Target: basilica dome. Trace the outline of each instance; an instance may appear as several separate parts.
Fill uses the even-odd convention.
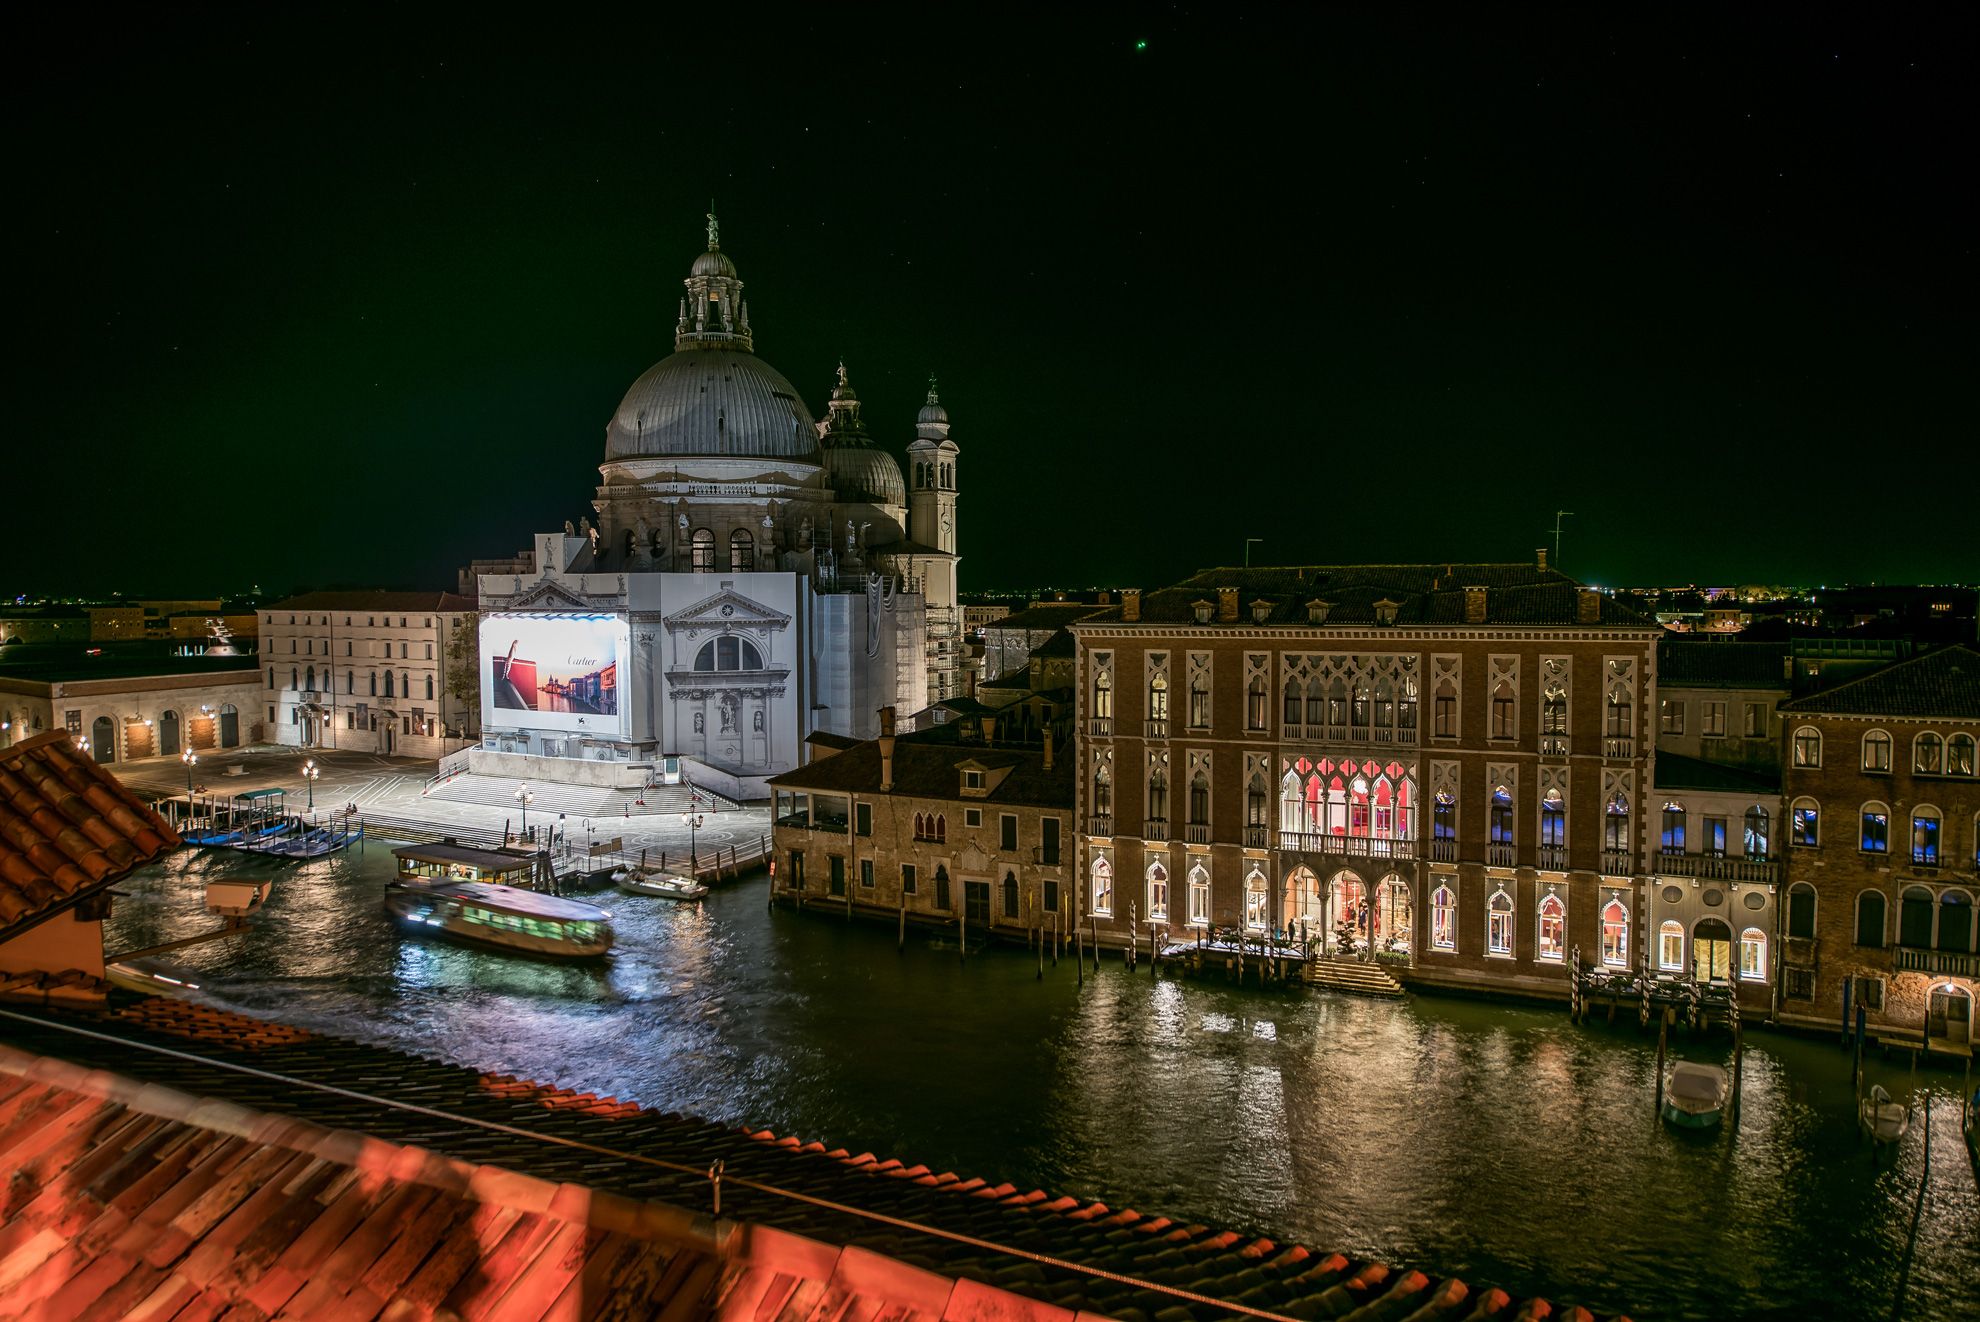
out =
[[[883,505],[904,506],[907,502],[905,483],[898,465],[886,451],[862,446],[836,446],[825,450],[824,459],[832,488],[840,501],[860,501]]]
[[[606,461],[652,458],[739,456],[817,461],[817,430],[796,389],[778,371],[751,352],[738,348],[697,347],[680,350],[656,364],[634,382],[608,425]]]

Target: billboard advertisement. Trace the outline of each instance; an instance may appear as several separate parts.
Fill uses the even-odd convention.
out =
[[[481,676],[485,725],[617,735],[622,731],[624,709],[621,688],[627,663],[629,633],[624,618],[611,615],[521,614],[486,614],[480,622]]]

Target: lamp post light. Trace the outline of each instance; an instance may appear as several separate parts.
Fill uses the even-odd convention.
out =
[[[185,748],[180,755],[180,759],[186,768],[188,797],[190,803],[193,792],[193,768],[198,761],[197,754],[190,748]]]
[[[690,859],[689,878],[691,882],[697,880],[698,862],[696,843],[696,833],[703,820],[698,793],[691,791],[690,805],[681,815],[681,819],[690,831]]]
[[[307,759],[299,772],[304,779],[308,793],[307,810],[313,813],[313,788],[314,782],[320,774],[320,768],[314,759]]]
[[[533,794],[525,783],[519,787],[514,796],[521,806],[522,835],[527,838],[528,834],[527,813],[529,804],[533,801]]]
[[[81,752],[88,753],[90,746],[90,740],[86,737],[79,734],[74,737],[75,747]]]

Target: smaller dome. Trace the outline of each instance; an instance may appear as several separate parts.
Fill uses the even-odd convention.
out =
[[[885,451],[861,446],[838,446],[826,450],[823,457],[830,483],[839,499],[904,507],[907,498],[905,484],[897,463]]]
[[[711,249],[698,256],[691,268],[691,276],[715,276],[735,278],[737,274],[737,269],[731,260],[719,250]]]
[[[931,401],[923,406],[919,411],[917,417],[917,423],[922,424],[940,423],[945,424],[949,422],[946,410],[940,403]]]

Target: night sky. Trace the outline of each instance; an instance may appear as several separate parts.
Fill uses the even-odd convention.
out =
[[[1566,508],[1565,567],[1594,582],[1975,579],[1973,8],[1603,14],[1340,14],[1210,6],[1113,10],[943,7],[898,11],[650,6],[634,18],[539,10],[540,24],[359,8],[103,15],[16,49],[6,235],[13,273],[6,594],[282,590],[311,585],[451,586],[454,568],[587,512],[607,420],[633,378],[670,351],[675,309],[712,194],[749,298],[758,347],[819,413],[842,354],[875,434],[901,452],[931,369],[956,426],[964,587],[1162,583],[1255,550],[1258,563],[1527,558]]]

